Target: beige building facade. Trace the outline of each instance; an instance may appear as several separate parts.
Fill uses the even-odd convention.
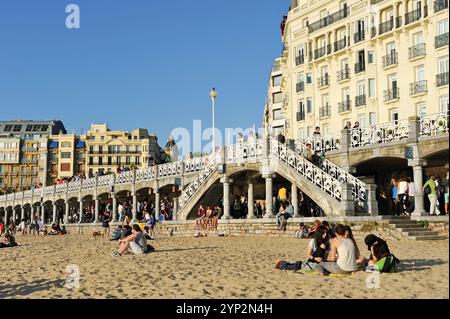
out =
[[[448,57],[448,0],[349,0],[345,1],[327,0],[292,0],[282,39],[284,49],[281,57],[277,58],[271,73],[264,117],[265,126],[275,135],[281,132],[288,138],[294,139],[311,137],[316,126],[320,126],[322,135],[332,135],[340,132],[348,120],[354,125],[357,120],[362,127],[448,111],[449,66]]]

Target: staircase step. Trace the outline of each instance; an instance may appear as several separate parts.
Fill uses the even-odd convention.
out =
[[[410,220],[410,218],[405,216],[382,216],[382,219],[385,220]]]
[[[424,230],[426,231],[423,231],[401,232],[409,237],[414,236],[437,236],[438,234],[438,232],[434,231],[430,231]]]
[[[427,231],[429,230],[428,228],[418,227],[403,227],[403,226],[395,229],[399,230],[397,231],[404,232],[408,232],[419,231],[423,231],[423,230]]]
[[[399,223],[395,222],[397,223],[389,223],[390,226],[397,228],[420,228],[420,226],[419,224],[415,222],[403,223]]]
[[[447,239],[446,236],[441,235],[439,236],[413,236],[409,237],[409,239],[414,240],[445,240]]]

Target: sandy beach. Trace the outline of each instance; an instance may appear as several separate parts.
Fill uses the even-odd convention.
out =
[[[116,243],[99,239],[91,240],[88,235],[73,234],[63,237],[22,237],[17,234],[18,248],[0,249],[2,275],[0,279],[0,298],[193,298],[449,298],[449,241],[388,241],[391,250],[402,261],[400,273],[380,275],[380,289],[369,289],[364,282],[370,273],[359,272],[351,276],[340,278],[275,270],[275,262],[280,259],[295,261],[305,258],[307,239],[250,237],[161,238],[151,242],[157,251],[141,256],[111,257],[111,252],[116,248]],[[80,271],[80,289],[67,289],[66,284],[67,265],[76,265]],[[359,239],[360,248],[368,256],[364,243]]]

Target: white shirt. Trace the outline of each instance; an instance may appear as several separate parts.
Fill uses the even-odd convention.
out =
[[[118,212],[119,214],[123,213],[124,209],[125,208],[121,205],[119,205],[118,208]]]
[[[348,271],[352,271],[356,270],[356,262],[355,247],[353,241],[350,239],[340,239],[340,245],[338,249],[337,250],[338,254],[337,265],[343,270]]]
[[[408,185],[408,193],[410,196],[414,196],[415,192],[415,186],[414,182],[410,182]]]
[[[400,183],[399,181],[398,188],[398,193],[397,193],[398,195],[403,194],[405,194],[408,190],[408,183],[405,181],[401,181]]]

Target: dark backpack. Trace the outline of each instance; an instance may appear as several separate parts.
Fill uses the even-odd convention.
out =
[[[431,187],[429,185],[425,185],[427,186],[424,188],[424,194],[428,195],[431,194]]]
[[[398,271],[397,267],[400,262],[393,254],[390,254],[384,257],[386,259],[381,270],[380,268],[379,270],[382,274],[383,272],[387,273],[391,273],[396,272]]]

